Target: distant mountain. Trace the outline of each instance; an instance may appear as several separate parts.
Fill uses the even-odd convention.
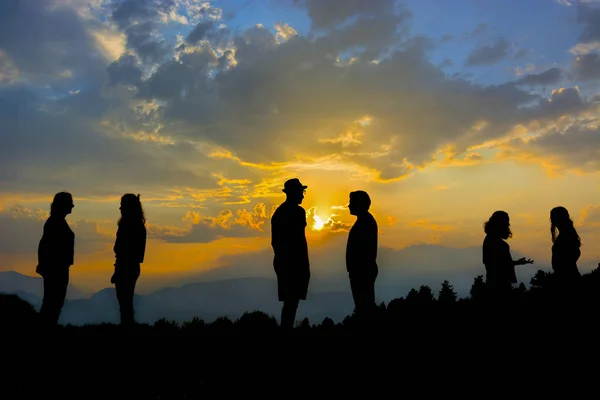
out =
[[[384,299],[404,296],[411,288],[428,285],[437,292],[443,280],[447,280],[452,284],[459,295],[464,296],[468,295],[474,276],[486,274],[482,261],[482,251],[480,246],[457,248],[428,244],[410,246],[400,249],[381,247],[378,252],[379,275],[377,283],[378,291]],[[310,289],[314,292],[349,292],[348,278],[344,262],[345,242],[341,240],[334,246],[321,249],[311,249],[311,268],[313,272],[310,283]],[[188,281],[202,282],[253,277],[274,279],[274,273],[272,267],[272,250],[224,257],[224,266],[185,278]],[[538,269],[550,268],[540,260],[535,260],[537,264],[517,267],[517,279],[527,284]],[[187,283],[182,279],[170,281],[170,286],[179,286]],[[511,252],[515,259],[523,256],[515,251]]]
[[[136,318],[139,322],[152,323],[161,318],[182,322],[197,317],[210,321],[225,315],[234,320],[247,311],[259,310],[279,318],[281,303],[277,301],[276,280],[264,278],[244,278],[238,279],[193,283],[175,288],[165,288],[147,295],[136,295],[134,301],[136,312]],[[114,288],[106,288],[96,293],[89,299],[71,299],[66,301],[60,319],[60,323],[77,325],[103,323],[119,323],[119,309]],[[327,316],[339,321],[352,312],[353,304],[350,293],[309,293],[307,301],[302,302],[299,308],[298,319],[308,317],[312,320],[321,322]],[[41,297],[27,292],[14,290],[10,291],[33,304],[38,310],[41,305]]]
[[[41,277],[29,276],[13,271],[4,271],[0,273],[0,293],[19,294],[16,292],[22,292],[29,293],[39,298],[43,298],[43,281]],[[84,292],[70,283],[67,290],[67,299],[79,299],[89,297]]]
[[[139,322],[151,323],[161,318],[179,321],[189,320],[196,316],[210,322],[221,315],[235,319],[248,311],[259,310],[279,318],[281,304],[277,299],[277,285],[270,264],[272,256],[268,251],[231,259],[229,266],[211,271],[207,274],[188,277],[187,282],[172,282],[172,286],[159,289],[149,294],[135,296],[136,317]],[[376,302],[386,302],[406,295],[410,289],[428,285],[437,293],[443,280],[449,280],[460,297],[467,296],[475,276],[484,274],[480,247],[454,248],[432,245],[417,245],[398,250],[387,248],[380,249],[379,256],[380,271],[376,287]],[[327,316],[338,322],[353,311],[353,302],[344,265],[333,259],[315,257],[308,298],[300,304],[297,319],[307,317],[317,323]],[[82,324],[108,322],[119,323],[119,310],[114,288],[106,288],[87,298],[76,288],[70,286],[60,323]],[[0,277],[0,292],[14,293],[31,303],[39,309],[43,292],[41,278],[27,276],[12,272],[1,272]],[[545,266],[536,264],[532,266],[517,267],[518,280],[527,284],[536,271]],[[513,252],[513,258],[521,257],[517,252]]]

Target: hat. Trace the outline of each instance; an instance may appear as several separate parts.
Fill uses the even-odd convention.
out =
[[[284,189],[281,191],[285,192],[297,190],[303,190],[307,188],[307,186],[301,184],[301,183],[298,178],[293,178],[288,180],[287,180],[284,185]]]

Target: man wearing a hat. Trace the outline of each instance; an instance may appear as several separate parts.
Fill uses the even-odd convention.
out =
[[[307,225],[305,209],[301,206],[307,186],[303,185],[296,177],[285,182],[283,191],[286,195],[286,199],[276,210],[271,218],[272,238],[272,245],[274,252],[274,267],[278,283],[278,299],[283,302],[281,317],[281,328],[292,329],[294,324],[299,301],[306,299],[310,276],[310,270],[307,241],[305,234],[305,229]]]

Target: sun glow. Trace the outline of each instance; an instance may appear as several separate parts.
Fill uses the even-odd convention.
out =
[[[325,222],[322,218],[315,214],[313,217],[314,221],[313,228],[315,230],[320,230],[324,228]]]

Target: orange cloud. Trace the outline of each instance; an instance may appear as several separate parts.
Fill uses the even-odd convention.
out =
[[[579,219],[577,223],[583,226],[600,227],[600,205],[590,205],[585,207],[580,214]]]

